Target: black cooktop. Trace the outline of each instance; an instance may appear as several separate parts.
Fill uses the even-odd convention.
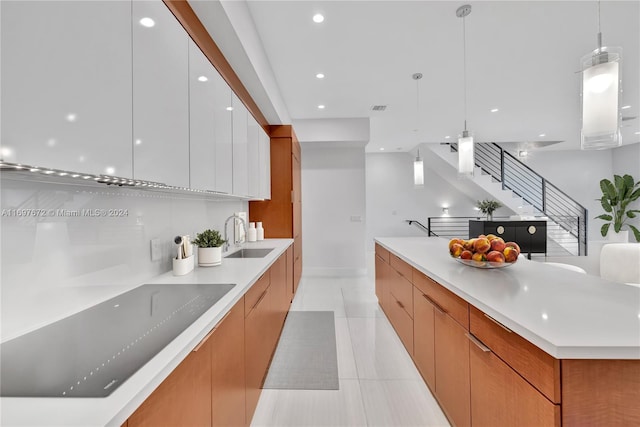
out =
[[[110,394],[235,286],[231,284],[181,284],[177,285],[144,285],[42,328],[6,342],[0,345],[0,397],[104,397]]]

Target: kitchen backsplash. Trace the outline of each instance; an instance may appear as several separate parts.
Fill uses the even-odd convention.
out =
[[[1,186],[1,285],[0,290],[2,330],[0,337],[2,341],[105,299],[109,296],[146,281],[171,269],[171,258],[176,252],[173,240],[176,235],[192,234],[213,227],[223,233],[224,220],[234,212],[247,211],[247,201],[216,201],[199,199],[188,195],[170,194],[115,187],[98,187],[26,181],[3,176]],[[160,261],[151,261],[151,239],[161,239]],[[234,232],[230,223],[229,232]]]

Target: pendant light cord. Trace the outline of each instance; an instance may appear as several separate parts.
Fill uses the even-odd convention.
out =
[[[464,131],[467,131],[467,89],[466,66],[467,68],[466,59],[466,17],[463,17],[463,76],[463,80],[464,102]]]
[[[601,15],[600,10],[601,4],[600,0],[597,1],[598,11],[598,33],[597,37],[598,43],[598,53],[602,53],[602,43],[601,22]]]

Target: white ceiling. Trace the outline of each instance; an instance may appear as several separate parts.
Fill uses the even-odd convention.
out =
[[[455,16],[456,9],[466,2],[442,1],[247,1],[246,5],[290,119],[371,118],[370,140],[366,151],[377,151],[381,148],[406,151],[423,142],[446,142],[445,135],[455,139],[464,127],[463,54],[462,19]],[[468,128],[479,141],[566,141],[545,149],[579,149],[580,121],[580,57],[595,49],[598,26],[597,1],[472,1],[472,13],[466,19]],[[623,47],[622,75],[623,83],[622,105],[632,105],[623,111],[623,116],[640,116],[640,1],[601,1],[601,25],[604,45]],[[640,119],[623,121],[623,144],[640,142]],[[320,11],[326,18],[318,25],[310,18]],[[425,75],[417,86],[411,75],[417,71]],[[385,112],[370,111],[377,104],[388,105]],[[320,71],[327,76],[321,81],[314,76]],[[327,105],[324,110],[317,109],[318,104]]]

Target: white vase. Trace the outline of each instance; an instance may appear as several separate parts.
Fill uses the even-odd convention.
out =
[[[220,265],[222,258],[222,247],[199,248],[198,249],[198,265],[203,267]]]
[[[624,243],[628,243],[629,241],[629,231],[627,230],[621,230],[621,231],[617,233],[614,231],[610,229],[608,233],[607,234],[607,238],[609,242]]]

